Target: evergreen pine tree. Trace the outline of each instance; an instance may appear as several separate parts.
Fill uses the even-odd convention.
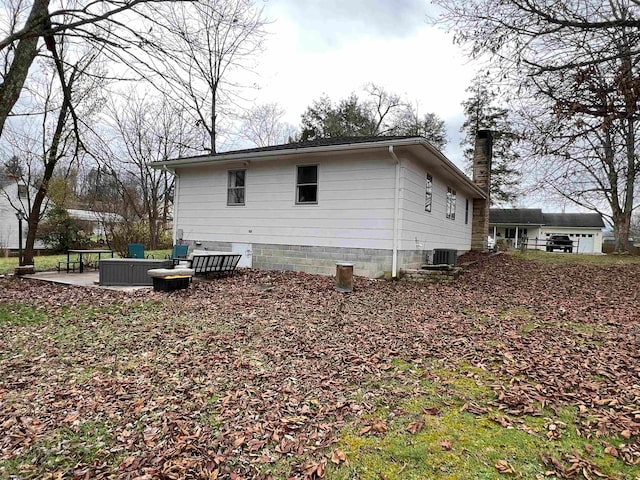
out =
[[[465,119],[460,131],[464,134],[461,144],[467,164],[471,167],[473,160],[474,147],[477,130],[486,129],[491,130],[493,135],[493,154],[490,193],[492,205],[514,204],[518,196],[517,189],[521,175],[516,166],[520,158],[515,148],[518,137],[511,127],[508,109],[494,106],[495,96],[489,90],[476,79],[467,90],[470,94],[469,98],[462,103]]]

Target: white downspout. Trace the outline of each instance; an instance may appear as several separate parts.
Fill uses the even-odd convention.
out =
[[[175,177],[174,182],[174,196],[172,217],[173,229],[173,244],[175,245],[177,242],[177,226],[178,222],[177,220],[178,204],[177,204],[179,196],[179,176],[175,172],[175,170],[169,170],[164,164],[163,168],[167,173],[171,173]]]
[[[400,179],[401,162],[395,153],[393,145],[389,145],[388,149],[391,156],[394,160],[396,165],[395,172],[394,208],[393,238],[392,251],[392,278],[398,278],[398,254],[399,232],[399,201]]]

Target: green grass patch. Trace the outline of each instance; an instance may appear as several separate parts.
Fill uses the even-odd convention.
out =
[[[56,307],[37,307],[21,303],[12,303],[0,304],[0,327],[23,326],[39,326],[38,335],[43,335],[50,339],[49,346],[59,351],[62,359],[68,357],[71,362],[76,353],[89,349],[94,353],[102,352],[106,355],[116,355],[123,352],[135,351],[151,341],[148,338],[149,325],[156,322],[156,313],[161,310],[162,304],[157,301],[145,301],[137,303],[124,305],[117,304],[103,305],[94,305],[81,303],[72,306]],[[31,349],[32,339],[31,334],[25,331],[23,335],[14,336],[13,348],[17,353]]]
[[[34,256],[34,266],[37,271],[55,270],[58,261],[66,261],[66,254],[62,255],[52,255]],[[16,257],[10,257],[6,258],[0,258],[0,274],[5,274],[12,273],[19,263],[18,258]]]
[[[499,318],[502,320],[513,320],[515,319],[530,320],[536,317],[536,314],[526,307],[522,306],[517,306],[513,307],[510,307],[501,312]]]
[[[593,264],[597,265],[626,264],[631,264],[640,263],[640,256],[630,255],[602,254],[567,254],[556,252],[548,252],[537,250],[528,250],[524,252],[517,250],[509,251],[509,254],[516,258],[535,261],[544,263],[559,264]]]
[[[79,466],[100,463],[116,465],[120,462],[120,458],[109,451],[114,439],[107,425],[97,422],[86,422],[70,427],[61,427],[51,434],[35,442],[20,455],[0,462],[0,475],[6,478],[42,478],[47,474],[57,473],[62,479],[71,476],[71,470]]]
[[[67,254],[59,254],[57,255],[36,255],[34,258],[34,266],[36,271],[48,271],[56,269],[59,261],[67,261]],[[10,257],[6,258],[0,258],[0,274],[5,274],[12,273],[19,263],[18,258],[16,257]],[[144,255],[151,255],[157,259],[163,259],[172,252],[170,249],[163,249],[161,250],[156,250],[146,251]],[[119,258],[119,254],[114,254],[114,258]]]
[[[47,310],[22,303],[5,303],[0,305],[0,325],[19,326],[37,325],[46,321],[48,317]]]
[[[568,328],[572,331],[583,336],[592,337],[605,334],[607,333],[607,329],[600,325],[596,324],[577,322],[566,322],[562,324]]]
[[[343,430],[342,437],[335,447],[346,454],[347,462],[339,466],[330,464],[326,478],[333,480],[362,479],[473,479],[535,478],[551,469],[540,460],[543,453],[561,460],[564,455],[576,452],[597,465],[600,472],[615,478],[635,478],[637,467],[628,466],[613,456],[605,453],[603,443],[620,444],[621,438],[589,440],[579,436],[577,427],[578,417],[577,408],[565,407],[552,412],[546,410],[539,416],[511,417],[503,411],[489,407],[494,396],[493,391],[485,384],[496,380],[484,371],[462,363],[452,368],[437,367],[431,371],[436,379],[422,380],[420,393],[400,401],[395,409],[383,408],[363,417],[360,425],[351,425]],[[362,428],[373,418],[381,419],[389,429],[385,432],[366,431]],[[483,405],[486,412],[474,412],[468,405]],[[413,369],[404,367],[404,373],[409,374]]]

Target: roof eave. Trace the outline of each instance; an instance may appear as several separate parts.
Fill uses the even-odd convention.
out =
[[[333,145],[315,146],[264,151],[209,155],[193,157],[186,157],[163,161],[154,162],[150,165],[154,168],[166,167],[171,168],[212,163],[216,164],[246,160],[266,160],[278,158],[285,156],[302,155],[312,153],[327,153],[344,150],[355,150],[385,147],[389,145],[399,146],[402,145],[413,145],[421,142],[428,143],[415,137],[413,138],[401,139],[372,142],[364,142],[346,143]]]
[[[544,224],[540,223],[515,222],[509,222],[491,221],[490,219],[489,223],[492,225],[498,225],[519,226],[544,226]]]
[[[421,139],[418,143],[420,144],[437,157],[451,173],[464,183],[482,199],[486,199],[487,197],[486,193],[471,179],[443,154],[426,140]]]
[[[173,170],[180,167],[186,167],[207,164],[213,164],[217,165],[242,161],[252,161],[256,160],[265,161],[288,156],[329,153],[339,151],[348,151],[363,150],[375,148],[382,148],[418,145],[422,146],[436,156],[451,173],[463,182],[481,198],[486,198],[486,194],[454,164],[438,150],[425,140],[418,137],[382,141],[351,143],[332,145],[264,151],[239,153],[210,155],[195,157],[188,157],[170,160],[153,162],[151,168],[161,168]]]

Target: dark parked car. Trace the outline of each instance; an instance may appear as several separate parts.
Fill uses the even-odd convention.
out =
[[[546,251],[549,252],[554,251],[554,249],[562,250],[565,252],[571,253],[573,250],[573,242],[568,235],[552,235],[547,239],[546,244]]]

